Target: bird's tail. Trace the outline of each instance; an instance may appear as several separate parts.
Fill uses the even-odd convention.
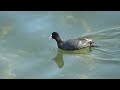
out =
[[[90,47],[99,47],[101,46],[94,45],[92,44],[96,42],[91,41],[90,43]]]
[[[95,45],[91,45],[91,47],[101,47],[96,45]]]

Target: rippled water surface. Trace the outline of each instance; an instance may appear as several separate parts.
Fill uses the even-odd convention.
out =
[[[120,22],[120,12],[112,11],[55,11],[8,11],[10,12],[4,11],[0,11],[0,78],[8,79],[91,79],[95,79],[120,78]],[[64,51],[58,49],[55,40],[48,40],[49,37],[53,31],[58,32],[63,40],[66,40],[71,38],[88,37],[92,38],[97,46],[101,46],[93,48],[91,52],[89,52],[89,48],[87,48],[72,52]]]

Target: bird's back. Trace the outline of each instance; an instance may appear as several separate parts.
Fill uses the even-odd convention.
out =
[[[63,41],[63,44],[62,49],[67,50],[75,50],[85,47],[89,46],[91,41],[93,40],[84,38],[83,39],[81,38],[78,39],[70,39],[66,41]]]

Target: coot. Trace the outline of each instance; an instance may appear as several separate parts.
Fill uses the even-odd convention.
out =
[[[88,38],[84,38],[70,39],[65,41],[61,41],[63,40],[61,39],[59,34],[57,32],[53,32],[51,36],[49,37],[56,40],[58,48],[62,49],[63,50],[78,50],[82,48],[89,47],[91,47],[93,42],[92,39]]]

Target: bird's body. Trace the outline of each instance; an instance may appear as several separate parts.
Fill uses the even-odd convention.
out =
[[[62,41],[58,33],[57,32],[53,32],[51,36],[52,38],[56,40],[58,48],[62,49],[63,50],[78,50],[85,47],[90,47],[93,42],[92,39],[84,38],[71,39],[64,41]]]
[[[86,38],[82,39],[71,39],[64,41],[60,42],[62,43],[57,43],[57,44],[60,49],[67,50],[76,50],[86,47],[90,46],[90,45],[92,41],[92,39],[89,39]]]

